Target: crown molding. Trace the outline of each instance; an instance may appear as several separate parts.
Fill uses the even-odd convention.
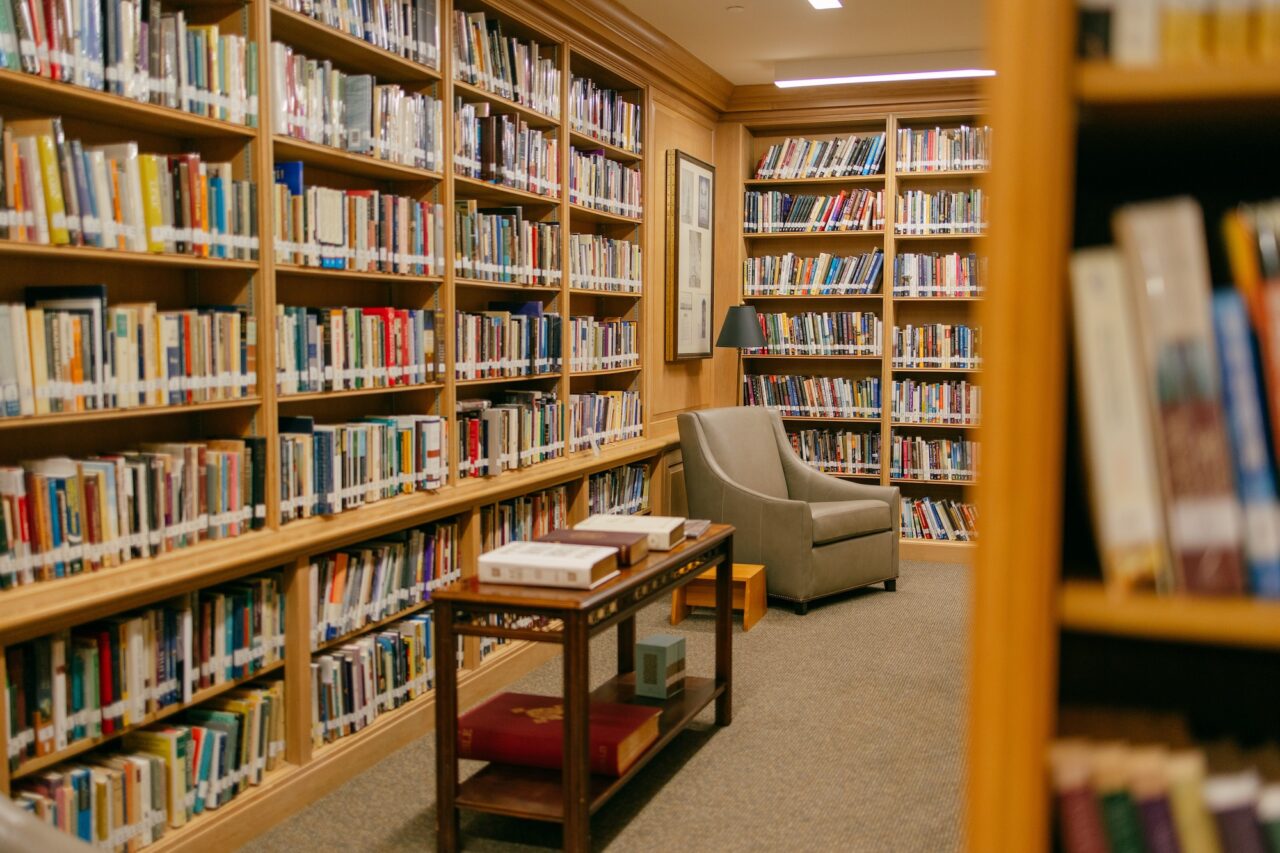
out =
[[[851,84],[782,89],[772,84],[760,84],[735,87],[721,118],[727,120],[749,121],[755,118],[775,118],[778,111],[804,110],[814,114],[829,113],[832,120],[848,119],[851,111],[873,113],[908,112],[914,109],[944,109],[951,105],[958,109],[980,110],[985,90],[985,78],[963,78],[952,80],[905,81],[889,83]]]

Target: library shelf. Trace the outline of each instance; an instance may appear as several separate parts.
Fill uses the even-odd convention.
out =
[[[786,415],[780,415],[782,421],[807,422],[820,422],[875,424],[879,424],[883,418],[878,416],[874,417],[819,416],[811,415],[806,416]]]
[[[1280,64],[1249,62],[1234,64],[1176,67],[1125,68],[1105,61],[1081,61],[1075,67],[1075,88],[1078,99],[1085,105],[1164,104],[1215,102],[1219,108],[1248,108],[1250,102],[1280,98]]]
[[[1167,641],[1280,650],[1280,602],[1250,597],[1222,597],[1178,595],[1163,596],[1150,592],[1125,592],[1109,590],[1100,580],[1067,579],[1063,582],[1058,599],[1061,627],[1074,631],[1116,635]]]
[[[822,473],[842,479],[867,480],[879,481],[881,477],[880,473],[826,471],[821,469],[815,469]]]
[[[575,221],[599,224],[637,226],[643,224],[643,219],[638,217],[632,217],[593,208],[572,201],[569,206],[570,221]]]
[[[571,130],[569,136],[571,145],[576,149],[585,153],[597,151],[603,151],[606,157],[620,162],[635,163],[642,162],[644,158],[642,154],[596,139],[582,132]]]
[[[18,779],[35,773],[121,737],[130,732],[140,729],[194,707],[227,691],[282,669],[284,665],[283,659],[267,665],[250,675],[234,679],[193,692],[190,702],[180,702],[144,716],[141,720],[99,737],[83,739],[70,744],[64,749],[23,762],[11,773],[11,778]]]
[[[816,359],[836,361],[879,361],[884,359],[882,355],[832,355],[810,354],[796,354],[744,353],[742,358],[775,360],[780,359],[798,359],[811,360]]]
[[[472,379],[456,379],[454,383],[456,387],[466,387],[483,386],[508,382],[535,382],[548,379],[558,379],[562,376],[561,372],[553,372],[551,373],[531,374],[515,376],[499,377],[488,377]]]
[[[458,786],[457,807],[517,817],[547,821],[563,820],[563,798],[560,771],[490,763]],[[652,700],[653,707],[661,709],[658,739],[620,776],[615,778],[596,775],[590,776],[589,811],[594,812],[607,801],[654,757],[704,708],[717,698],[723,690],[710,678],[687,676],[684,691],[662,702]],[[634,673],[623,676],[616,676],[591,692],[591,702],[631,703],[635,701]]]
[[[987,236],[986,232],[968,232],[946,233],[920,234],[896,233],[892,234],[895,240],[924,241],[953,241],[960,240],[981,239]]]
[[[298,160],[308,165],[339,171],[343,173],[388,181],[401,181],[438,182],[444,178],[441,173],[404,164],[379,159],[369,155],[346,151],[330,146],[278,134],[271,138],[276,160]]]
[[[388,625],[406,618],[431,607],[433,602],[429,599],[412,605],[384,618],[367,623],[353,630],[332,639],[324,641],[314,645],[311,650],[313,654],[322,652],[345,644],[363,635],[380,629]]]
[[[545,114],[497,94],[461,80],[455,79],[452,84],[455,97],[462,97],[466,100],[482,100],[497,108],[499,114],[504,112],[513,113],[525,121],[531,128],[557,130],[561,127],[560,119]]]
[[[742,181],[745,187],[757,189],[773,186],[838,186],[856,183],[883,183],[886,178],[884,173],[869,175],[855,175],[839,177],[793,178],[753,178]]]
[[[382,386],[364,388],[331,390],[277,395],[278,405],[283,405],[353,397],[402,393],[418,391],[439,391],[445,387],[444,383],[430,382],[413,384]]]
[[[892,420],[891,427],[896,429],[901,428],[908,429],[912,428],[917,429],[978,429],[980,424],[972,423],[937,423],[915,422]]]
[[[417,275],[375,271],[363,271],[318,267],[276,262],[274,269],[276,276],[314,278],[337,280],[345,279],[383,282],[389,284],[402,283],[436,285],[443,283],[443,275]]]
[[[978,482],[974,480],[935,479],[900,477],[890,477],[889,484],[924,485],[938,485],[952,487],[974,486]]]
[[[977,374],[981,372],[981,368],[967,367],[920,367],[893,365],[891,370],[896,373],[928,373]]]
[[[231,399],[176,405],[140,406],[128,408],[111,408],[78,412],[65,412],[13,417],[0,419],[0,431],[30,428],[45,428],[108,421],[119,421],[147,417],[193,414],[219,410],[256,407],[262,405],[263,399],[255,395]]]
[[[258,136],[258,128],[201,116],[181,110],[138,101],[118,95],[61,82],[21,72],[0,69],[0,103],[8,103],[53,114],[91,120],[118,127],[145,131],[167,136],[204,139],[240,139],[247,143]]]
[[[98,263],[133,264],[155,267],[188,268],[195,269],[258,270],[260,261],[233,259],[213,258],[175,253],[154,253],[117,250],[86,246],[53,245],[5,240],[0,240],[0,257],[43,259],[62,261],[85,261]]]
[[[894,171],[895,178],[900,181],[905,180],[950,179],[972,177],[978,177],[989,174],[990,170],[986,168],[980,169],[923,171],[916,172],[908,171]]]
[[[630,291],[600,290],[589,288],[574,287],[570,286],[569,291],[571,295],[611,298],[634,299],[638,299],[643,297],[643,291]]]
[[[625,374],[639,372],[643,366],[639,364],[629,366],[616,368],[598,369],[572,370],[570,372],[571,377],[585,377],[615,375]]]
[[[395,54],[306,15],[286,8],[275,2],[266,2],[270,10],[271,39],[283,41],[302,49],[309,57],[327,59],[346,71],[375,74],[378,83],[398,83],[410,88],[421,87],[439,80],[441,76],[439,71]]]
[[[505,205],[533,205],[556,206],[560,205],[560,195],[542,195],[528,191],[490,182],[475,178],[454,174],[452,178],[454,183],[455,195],[459,200],[474,200]]]
[[[744,231],[741,236],[745,239],[783,239],[806,238],[828,238],[837,237],[852,238],[856,237],[865,238],[883,238],[886,233],[883,229],[868,229],[866,230],[841,230],[807,231],[757,232]]]
[[[851,300],[862,299],[883,301],[883,293],[850,293],[848,294],[742,294],[743,300]]]
[[[477,289],[492,289],[530,291],[542,292],[555,295],[561,292],[559,285],[549,285],[526,283],[495,281],[480,279],[454,277],[454,287]]]
[[[920,302],[935,303],[962,302],[966,303],[983,301],[984,296],[895,296],[891,297],[894,302]]]

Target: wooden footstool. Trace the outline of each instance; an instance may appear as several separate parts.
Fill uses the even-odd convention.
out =
[[[734,610],[741,610],[743,614],[743,630],[748,631],[764,614],[767,609],[765,570],[763,565],[734,563],[733,568],[732,591],[732,606]],[[716,568],[711,568],[686,585],[675,590],[672,595],[671,624],[676,625],[685,618],[693,606],[715,607],[715,590]]]

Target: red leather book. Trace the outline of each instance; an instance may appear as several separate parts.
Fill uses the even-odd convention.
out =
[[[518,693],[501,693],[458,718],[458,746],[460,758],[555,769],[561,768],[563,749],[563,704],[560,698]],[[590,706],[589,744],[591,773],[619,777],[658,737],[659,708],[625,704],[592,702]]]

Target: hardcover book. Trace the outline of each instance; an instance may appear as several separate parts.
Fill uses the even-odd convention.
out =
[[[553,769],[561,768],[563,755],[564,711],[562,701],[555,697],[503,692],[461,716],[458,722],[458,749],[460,758]],[[625,772],[658,736],[659,709],[629,704],[592,702],[590,706],[590,764],[592,773],[617,777]]]
[[[553,542],[616,548],[618,565],[626,567],[631,566],[645,559],[649,552],[648,535],[642,532],[599,531],[560,528],[538,537],[537,542]]]
[[[478,561],[480,581],[484,582],[586,589],[594,588],[617,575],[617,548],[609,547],[543,542],[518,541],[510,543],[481,555]]]
[[[685,519],[681,517],[605,515],[593,515],[584,521],[577,524],[574,529],[581,530],[624,532],[642,532],[648,536],[649,550],[654,551],[667,551],[672,549],[683,541]]]

